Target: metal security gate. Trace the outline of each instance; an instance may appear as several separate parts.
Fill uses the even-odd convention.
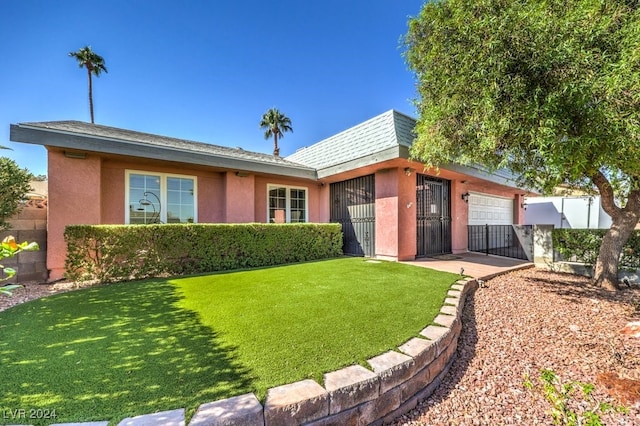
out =
[[[427,256],[451,253],[451,219],[450,196],[450,181],[431,177],[418,173],[417,178],[416,198],[417,204],[417,256]]]
[[[370,257],[375,255],[375,180],[373,174],[357,178],[330,184],[330,191],[331,208],[330,213],[330,222],[342,224],[343,238],[343,250],[345,254]]]
[[[532,261],[533,259],[533,225],[487,225],[468,225],[468,250],[474,252],[480,252],[500,256]]]

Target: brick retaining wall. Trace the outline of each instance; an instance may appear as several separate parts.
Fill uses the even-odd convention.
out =
[[[388,423],[410,410],[433,393],[453,363],[462,326],[461,317],[466,295],[477,288],[477,280],[462,280],[453,285],[439,314],[431,325],[422,330],[419,337],[410,339],[395,351],[386,352],[368,360],[369,369],[356,364],[324,375],[324,387],[312,380],[306,380],[269,389],[263,406],[253,393],[200,405],[188,426],[236,425],[261,426],[306,424],[315,426],[328,425],[380,425]],[[164,425],[184,425],[184,409],[165,412],[125,419],[118,426],[152,424],[160,416]]]

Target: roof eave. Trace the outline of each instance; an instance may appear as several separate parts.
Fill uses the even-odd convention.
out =
[[[409,151],[407,147],[400,145],[395,145],[381,151],[339,164],[317,170],[318,179],[326,178],[334,175],[383,162],[400,158],[408,159]]]
[[[395,145],[387,149],[340,164],[324,168],[318,169],[318,179],[321,179],[360,168],[395,159],[410,159],[410,148],[403,145]],[[506,170],[501,170],[493,172],[485,170],[481,167],[467,165],[467,166],[451,163],[441,167],[444,169],[505,186],[517,188],[516,178],[513,174]]]
[[[171,161],[227,169],[238,169],[253,172],[316,180],[318,176],[314,169],[302,166],[298,167],[280,164],[272,164],[200,152],[186,151],[169,147],[161,147],[127,141],[123,141],[67,132],[63,132],[20,124],[10,124],[10,141],[92,152],[165,160],[171,157]]]
[[[518,188],[516,181],[516,176],[509,172],[508,170],[502,169],[492,172],[485,170],[481,166],[461,165],[453,163],[449,163],[441,168],[451,171],[463,174],[472,177],[485,180],[502,185],[515,188]]]

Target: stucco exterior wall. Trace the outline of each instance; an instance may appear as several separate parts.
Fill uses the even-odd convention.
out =
[[[88,154],[85,159],[66,158],[63,152],[50,152],[48,156],[49,190],[47,229],[48,234],[47,265],[50,271],[49,280],[56,280],[63,277],[66,254],[66,246],[64,240],[64,231],[67,224],[101,224],[101,191],[102,187],[101,172],[101,161],[100,157]]]
[[[416,176],[420,172],[451,181],[452,251],[456,253],[467,251],[468,204],[460,196],[469,191],[514,199],[514,223],[523,223],[525,211],[520,207],[523,191],[444,169],[438,173],[424,169],[423,165],[406,160],[398,159],[349,171],[320,181],[250,173],[244,176],[234,170],[228,171],[211,170],[205,167],[193,167],[165,161],[109,156],[102,158],[96,154],[88,153],[84,159],[67,158],[62,151],[49,150],[49,247],[46,264],[50,270],[50,281],[63,277],[66,252],[63,236],[65,226],[71,224],[121,224],[125,222],[126,170],[133,170],[142,172],[187,175],[196,177],[197,185],[198,223],[229,223],[266,222],[268,215],[268,185],[280,185],[307,189],[307,221],[325,223],[330,221],[330,183],[374,173],[376,189],[376,257],[398,260],[413,260],[417,251],[416,200]]]
[[[397,169],[384,169],[375,173],[375,216],[376,214],[375,252],[377,257],[386,258],[397,258],[399,250],[399,237],[398,233],[399,221],[398,215],[399,195],[399,186]]]
[[[451,181],[451,239],[453,253],[462,253],[468,250],[468,236],[469,206],[462,198],[462,193],[473,192],[514,199],[513,224],[522,224],[524,220],[524,210],[521,206],[523,190],[518,189],[450,170],[442,169],[438,171],[427,169],[422,164],[406,160],[397,159],[383,164],[378,164],[378,168],[368,166],[326,178],[330,182],[335,182],[375,173],[376,197],[376,257],[393,260],[413,260],[417,253],[416,194],[416,175],[420,173]],[[321,203],[327,222],[329,213],[329,205]]]
[[[398,168],[395,172],[397,176],[399,192],[398,203],[398,218],[399,222],[398,229],[398,260],[414,260],[417,253],[417,245],[416,241],[417,229],[416,180],[417,180],[416,173],[412,172],[408,175],[405,173],[403,168]]]
[[[224,221],[228,223],[248,223],[255,222],[255,175],[251,174],[247,176],[239,176],[232,172],[226,172],[224,181],[225,185],[225,196],[222,203],[225,211]]]
[[[109,162],[103,162],[102,177],[102,200],[101,211],[102,219],[101,223],[106,224],[123,224],[125,216],[125,168],[120,165],[115,165]]]
[[[462,198],[462,194],[466,192],[466,184],[464,184],[459,180],[451,180],[451,209],[452,221],[451,225],[452,233],[452,253],[459,253],[466,252],[468,247],[468,234],[467,230],[468,220],[468,205]]]
[[[375,189],[376,237],[376,256],[382,258],[388,258],[396,260],[415,260],[416,252],[416,178],[415,173],[407,175],[402,168],[390,168],[378,171],[375,175]]]
[[[194,176],[197,181],[197,223],[242,223],[267,221],[267,184],[273,184],[307,188],[308,204],[308,222],[322,222],[320,211],[320,195],[323,188],[320,183],[301,179],[289,179],[276,176],[257,176],[253,174],[242,177],[237,175],[235,171],[223,172],[207,170],[203,168],[191,168],[172,163],[119,158],[102,158],[89,152],[84,159],[68,158],[61,151],[49,151],[49,205],[52,206],[48,220],[49,249],[47,256],[47,266],[50,270],[49,280],[63,279],[66,248],[63,235],[65,227],[71,224],[125,224],[126,170],[144,172]],[[324,194],[328,201],[328,186]]]
[[[224,176],[220,173],[207,173],[198,175],[198,223],[225,223],[224,185]]]

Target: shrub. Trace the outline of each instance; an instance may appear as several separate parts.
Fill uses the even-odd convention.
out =
[[[603,426],[601,415],[611,412],[628,413],[627,407],[599,401],[593,394],[595,388],[594,384],[577,381],[569,381],[563,382],[559,376],[552,370],[542,368],[537,384],[529,376],[525,374],[524,387],[531,391],[535,390],[541,393],[552,406],[550,412],[555,425],[581,426]]]
[[[252,267],[268,266],[334,257],[342,254],[342,236],[339,224],[159,224],[155,225],[72,225],[65,228],[65,240],[67,244],[66,277],[74,281],[96,280],[102,282],[110,282],[158,276],[203,273]]]
[[[21,169],[16,162],[6,157],[0,157],[0,231],[11,228],[6,220],[20,211],[22,202],[25,196],[31,189],[30,181],[34,176],[26,169]]]
[[[576,261],[591,266],[595,264],[603,237],[607,230],[597,229],[554,229],[552,234],[554,250],[560,254],[563,259]],[[626,269],[636,269],[640,268],[640,231],[636,230],[631,235],[629,239],[623,248],[620,259],[620,267]]]

